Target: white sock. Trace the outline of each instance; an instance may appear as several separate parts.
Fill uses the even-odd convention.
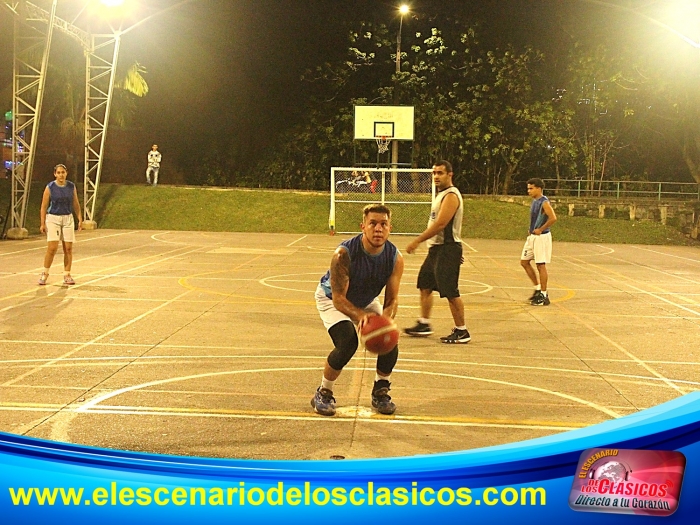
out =
[[[324,376],[321,384],[321,388],[324,388],[333,391],[335,380],[331,381],[332,380],[327,380]]]
[[[465,331],[467,330],[466,325],[461,325],[463,326],[456,326],[456,329],[460,330]]]
[[[548,294],[546,290],[544,291],[542,291],[543,296],[547,297]]]
[[[382,380],[386,380],[389,381],[390,379],[390,375],[388,376],[381,376],[377,373],[376,375],[375,373],[375,382]]]
[[[70,275],[70,271],[64,270],[64,276],[66,276]]]
[[[430,320],[427,318],[422,318],[422,317],[418,319],[418,323],[419,322],[423,324],[430,324]]]
[[[541,285],[539,284],[535,286],[535,291],[541,291]]]

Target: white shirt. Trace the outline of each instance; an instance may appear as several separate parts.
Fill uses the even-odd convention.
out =
[[[161,154],[159,151],[155,150],[156,151],[152,150],[148,153],[148,166],[151,167],[159,167],[161,159]]]

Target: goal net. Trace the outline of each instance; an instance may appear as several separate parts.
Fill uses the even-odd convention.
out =
[[[392,213],[392,233],[407,234],[418,234],[426,228],[435,191],[431,169],[401,168],[374,168],[332,167],[331,171],[330,184],[330,210],[329,223],[330,233],[357,233],[362,219],[362,210],[366,204],[379,203],[387,205]]]

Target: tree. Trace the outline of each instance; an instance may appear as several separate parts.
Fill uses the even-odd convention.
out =
[[[85,57],[73,41],[60,35],[55,35],[49,62],[46,90],[44,97],[44,110],[48,123],[57,127],[59,140],[64,150],[67,165],[73,173],[77,173],[79,160],[83,156],[85,115],[85,64],[81,57]],[[111,124],[120,127],[125,127],[136,111],[135,103],[136,97],[145,97],[148,92],[148,85],[144,77],[146,70],[137,62],[118,65],[115,78],[115,88],[112,101]]]

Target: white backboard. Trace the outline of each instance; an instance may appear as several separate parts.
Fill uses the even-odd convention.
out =
[[[414,106],[389,106],[371,105],[365,106],[355,105],[354,110],[354,140],[374,140],[379,136],[394,138],[392,139],[410,141],[414,140]]]

